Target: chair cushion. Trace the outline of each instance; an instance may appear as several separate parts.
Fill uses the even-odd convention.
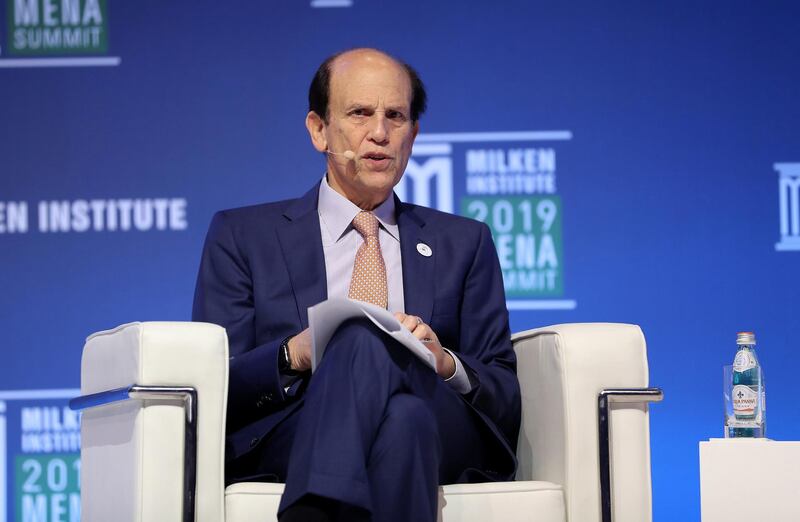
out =
[[[457,521],[487,522],[491,521],[516,522],[535,520],[539,522],[566,522],[563,490],[561,486],[549,482],[537,481],[519,481],[490,483],[449,485],[440,487],[440,522]],[[284,484],[250,482],[234,484],[228,487],[225,492],[226,522],[264,522],[270,519],[265,516],[276,516]]]
[[[253,482],[244,482],[229,485],[225,491],[225,522],[268,522],[277,520],[277,513],[280,499],[284,489],[284,484]]]

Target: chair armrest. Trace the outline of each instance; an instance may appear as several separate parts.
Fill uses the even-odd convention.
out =
[[[81,373],[82,397],[117,389],[117,400],[129,396],[134,399],[84,409],[81,426],[82,443],[81,458],[82,517],[87,520],[138,521],[142,520],[181,521],[183,516],[184,480],[184,444],[191,444],[189,425],[195,420],[197,428],[195,510],[197,521],[223,521],[225,407],[227,395],[228,346],[224,329],[207,323],[150,322],[128,324],[89,336],[84,348]],[[188,445],[186,458],[194,459],[195,453]],[[77,400],[73,404],[87,406],[87,401]],[[94,396],[102,402],[107,396]]]
[[[524,480],[544,480],[564,485],[569,520],[585,522],[601,521],[600,472],[598,425],[598,397],[603,390],[613,388],[647,388],[648,372],[645,341],[639,326],[604,323],[558,325],[521,332],[512,336],[517,356],[522,399],[522,426],[517,451],[520,462],[517,478]],[[613,499],[615,522],[646,522],[651,520],[649,425],[647,403],[610,403]]]

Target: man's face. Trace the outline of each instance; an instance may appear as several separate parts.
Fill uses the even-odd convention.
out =
[[[386,56],[375,51],[359,50],[342,55],[334,61],[331,73],[328,118],[327,124],[313,112],[308,115],[306,123],[316,148],[321,151],[326,150],[340,154],[328,156],[328,180],[331,186],[361,208],[372,209],[385,200],[404,173],[419,126],[410,119],[410,104],[412,92],[409,78],[404,68]],[[348,149],[356,155],[352,161],[342,155]]]

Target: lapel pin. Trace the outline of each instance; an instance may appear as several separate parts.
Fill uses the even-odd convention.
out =
[[[421,242],[416,245],[416,248],[418,252],[418,253],[425,257],[429,257],[433,254],[431,248],[426,244]]]

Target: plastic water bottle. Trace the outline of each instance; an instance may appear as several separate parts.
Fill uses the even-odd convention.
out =
[[[755,350],[755,336],[753,332],[738,332],[737,337],[737,351],[733,365],[733,381],[732,398],[735,421],[735,425],[729,428],[731,437],[764,437],[764,402],[765,396],[762,379],[762,374]]]

